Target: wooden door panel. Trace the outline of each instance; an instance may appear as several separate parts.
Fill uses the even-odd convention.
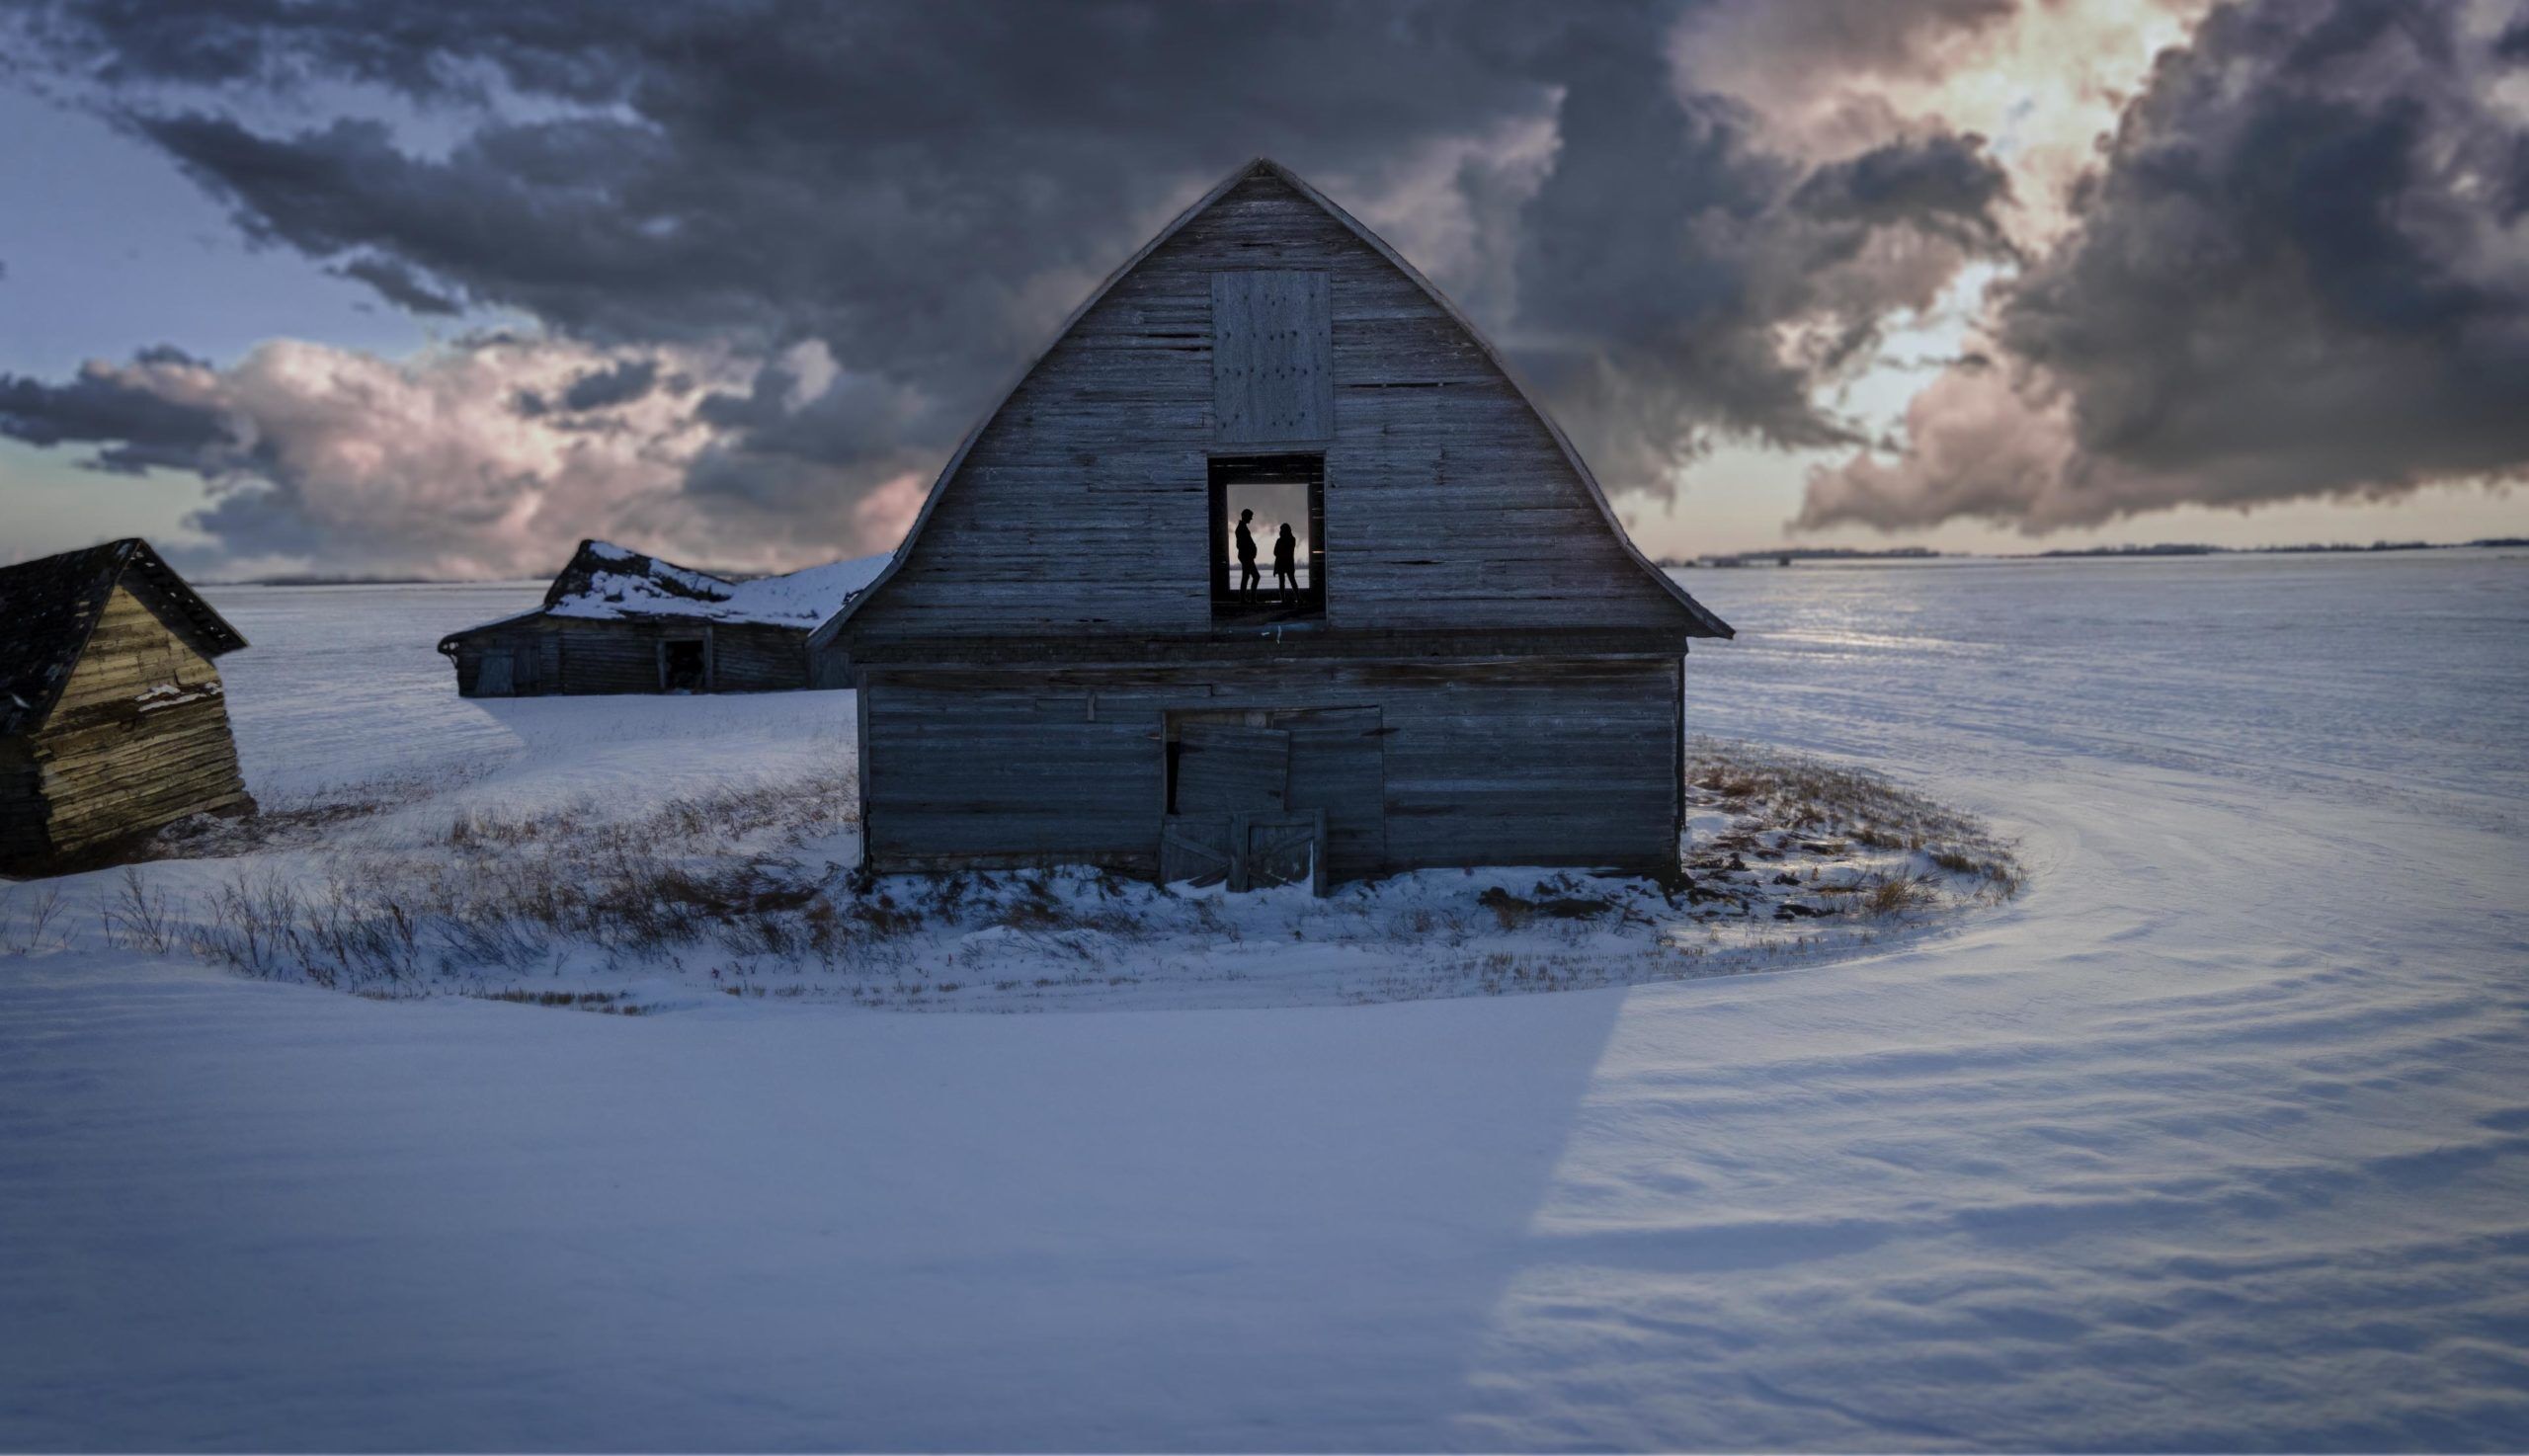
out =
[[[1384,734],[1381,711],[1375,707],[1278,712],[1273,723],[1291,737],[1291,759],[1286,799],[1291,811],[1323,810],[1327,817],[1327,847],[1333,874],[1345,878],[1375,873],[1386,863]]]
[[[1163,821],[1160,859],[1160,879],[1163,884],[1189,883],[1200,888],[1224,882],[1231,877],[1235,857],[1231,842],[1232,822],[1229,816],[1200,816],[1171,815]]]
[[[1286,810],[1290,756],[1290,736],[1282,730],[1191,721],[1180,727],[1175,807],[1180,814],[1276,813]]]
[[[1232,890],[1259,889],[1305,883],[1321,897],[1326,891],[1326,815],[1322,809],[1306,813],[1275,816],[1236,816],[1233,822],[1234,858],[1229,881]]]

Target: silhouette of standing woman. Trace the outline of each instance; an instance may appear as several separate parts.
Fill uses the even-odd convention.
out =
[[[1285,603],[1298,596],[1295,570],[1295,538],[1291,525],[1285,522],[1281,526],[1273,548],[1274,572],[1278,594]]]
[[[1236,547],[1241,566],[1239,593],[1241,597],[1251,596],[1262,581],[1257,564],[1258,547],[1249,526],[1254,514],[1252,509],[1242,511],[1235,532]]]

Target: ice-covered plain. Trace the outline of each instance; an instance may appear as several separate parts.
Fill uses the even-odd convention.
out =
[[[927,1017],[728,998],[636,1019],[447,999],[378,1003],[97,945],[0,959],[0,1445],[15,1448],[2519,1448],[2529,1440],[2529,562],[2515,552],[1823,567],[1698,575],[1694,590],[1743,632],[1689,660],[1689,720],[1700,731],[1848,759],[1990,817],[2021,841],[2027,890],[1952,934],[1812,969],[1570,994],[1277,1010]],[[461,702],[430,646],[443,631],[530,606],[531,588],[214,591],[257,648],[223,663],[252,788],[273,799],[358,781],[464,778],[505,799],[775,780],[851,750],[848,697]]]

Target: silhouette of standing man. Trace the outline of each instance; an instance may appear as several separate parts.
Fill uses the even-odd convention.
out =
[[[1273,548],[1274,572],[1278,596],[1286,603],[1295,599],[1298,593],[1295,571],[1295,537],[1291,524],[1283,523]]]
[[[1242,511],[1235,532],[1236,549],[1241,565],[1239,595],[1243,598],[1251,596],[1261,583],[1261,575],[1257,564],[1258,548],[1249,525],[1255,513],[1251,509]]]

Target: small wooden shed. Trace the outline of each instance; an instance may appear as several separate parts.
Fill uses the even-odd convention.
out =
[[[248,644],[140,538],[128,538],[0,569],[0,861],[20,869],[46,869],[110,850],[118,843],[196,813],[250,812],[215,658]]]
[[[459,692],[470,697],[563,694],[762,691],[846,686],[847,659],[821,650],[845,602],[878,572],[884,556],[822,565],[782,576],[738,580],[688,568],[605,541],[583,540],[538,608],[449,635],[438,647],[455,666]]]
[[[1553,865],[1673,872],[1682,831],[1683,658],[1691,641],[1732,631],[1632,547],[1589,468],[1463,315],[1380,239],[1283,167],[1259,159],[1226,178],[1102,283],[950,459],[895,559],[839,621],[859,694],[863,843],[879,872],[1076,861],[1235,887],[1454,864]]]

